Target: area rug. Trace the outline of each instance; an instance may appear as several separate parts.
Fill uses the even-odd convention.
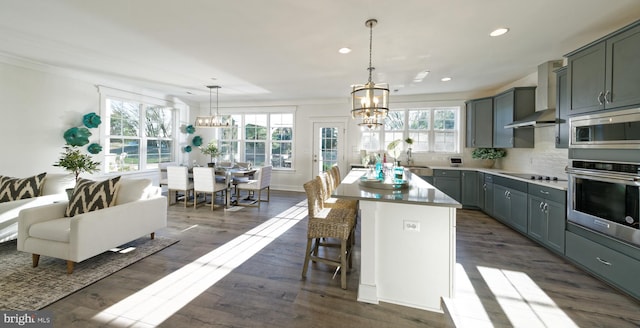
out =
[[[0,310],[13,310],[24,311],[40,309],[60,299],[169,246],[175,244],[179,240],[157,236],[154,240],[146,236],[133,241],[122,246],[75,264],[74,271],[71,275],[66,273],[66,261],[41,255],[38,267],[32,268],[32,254],[16,251],[16,240],[0,244]]]

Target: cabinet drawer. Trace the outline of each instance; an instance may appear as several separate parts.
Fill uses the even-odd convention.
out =
[[[528,193],[533,196],[537,196],[545,199],[557,202],[562,204],[566,204],[566,191],[547,187],[531,183],[529,183],[528,188]]]
[[[508,178],[498,176],[494,176],[493,179],[494,184],[498,184],[503,186],[509,189],[516,190],[526,193],[528,192],[528,183],[526,182]]]
[[[631,294],[636,298],[640,298],[640,283],[638,283],[640,268],[640,261],[627,256],[583,237],[567,231],[566,234],[566,255],[571,259],[583,266],[590,271]]]
[[[433,175],[437,177],[460,177],[460,171],[458,170],[449,170],[435,169],[437,170],[433,170]]]

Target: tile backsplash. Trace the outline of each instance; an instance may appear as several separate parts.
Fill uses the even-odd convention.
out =
[[[555,149],[555,126],[542,127],[535,128],[535,148],[519,148],[507,149],[507,156],[499,160],[496,166],[504,170],[550,176],[566,177],[565,169],[568,164],[568,149]]]

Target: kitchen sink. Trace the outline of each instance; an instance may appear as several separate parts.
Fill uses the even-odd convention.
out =
[[[418,165],[403,165],[403,167],[407,169],[414,174],[418,175],[419,176],[431,176],[433,175],[433,171],[430,167],[426,166]]]

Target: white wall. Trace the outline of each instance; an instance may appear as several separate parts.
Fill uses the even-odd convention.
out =
[[[62,168],[52,166],[57,161],[65,143],[63,135],[66,130],[72,127],[82,126],[82,115],[92,112],[100,113],[100,97],[96,85],[98,81],[85,75],[8,57],[0,56],[0,157],[0,175],[24,177],[44,172],[67,173]],[[104,150],[93,158],[104,163],[104,153],[107,147],[100,139],[99,129],[89,129],[92,134],[90,141],[100,143]],[[155,171],[137,175],[153,178],[157,175]],[[187,158],[183,159],[179,157],[178,162],[188,162]],[[185,138],[186,134],[181,134],[180,138]],[[179,156],[185,155],[178,151]],[[95,176],[103,175],[96,172]]]

